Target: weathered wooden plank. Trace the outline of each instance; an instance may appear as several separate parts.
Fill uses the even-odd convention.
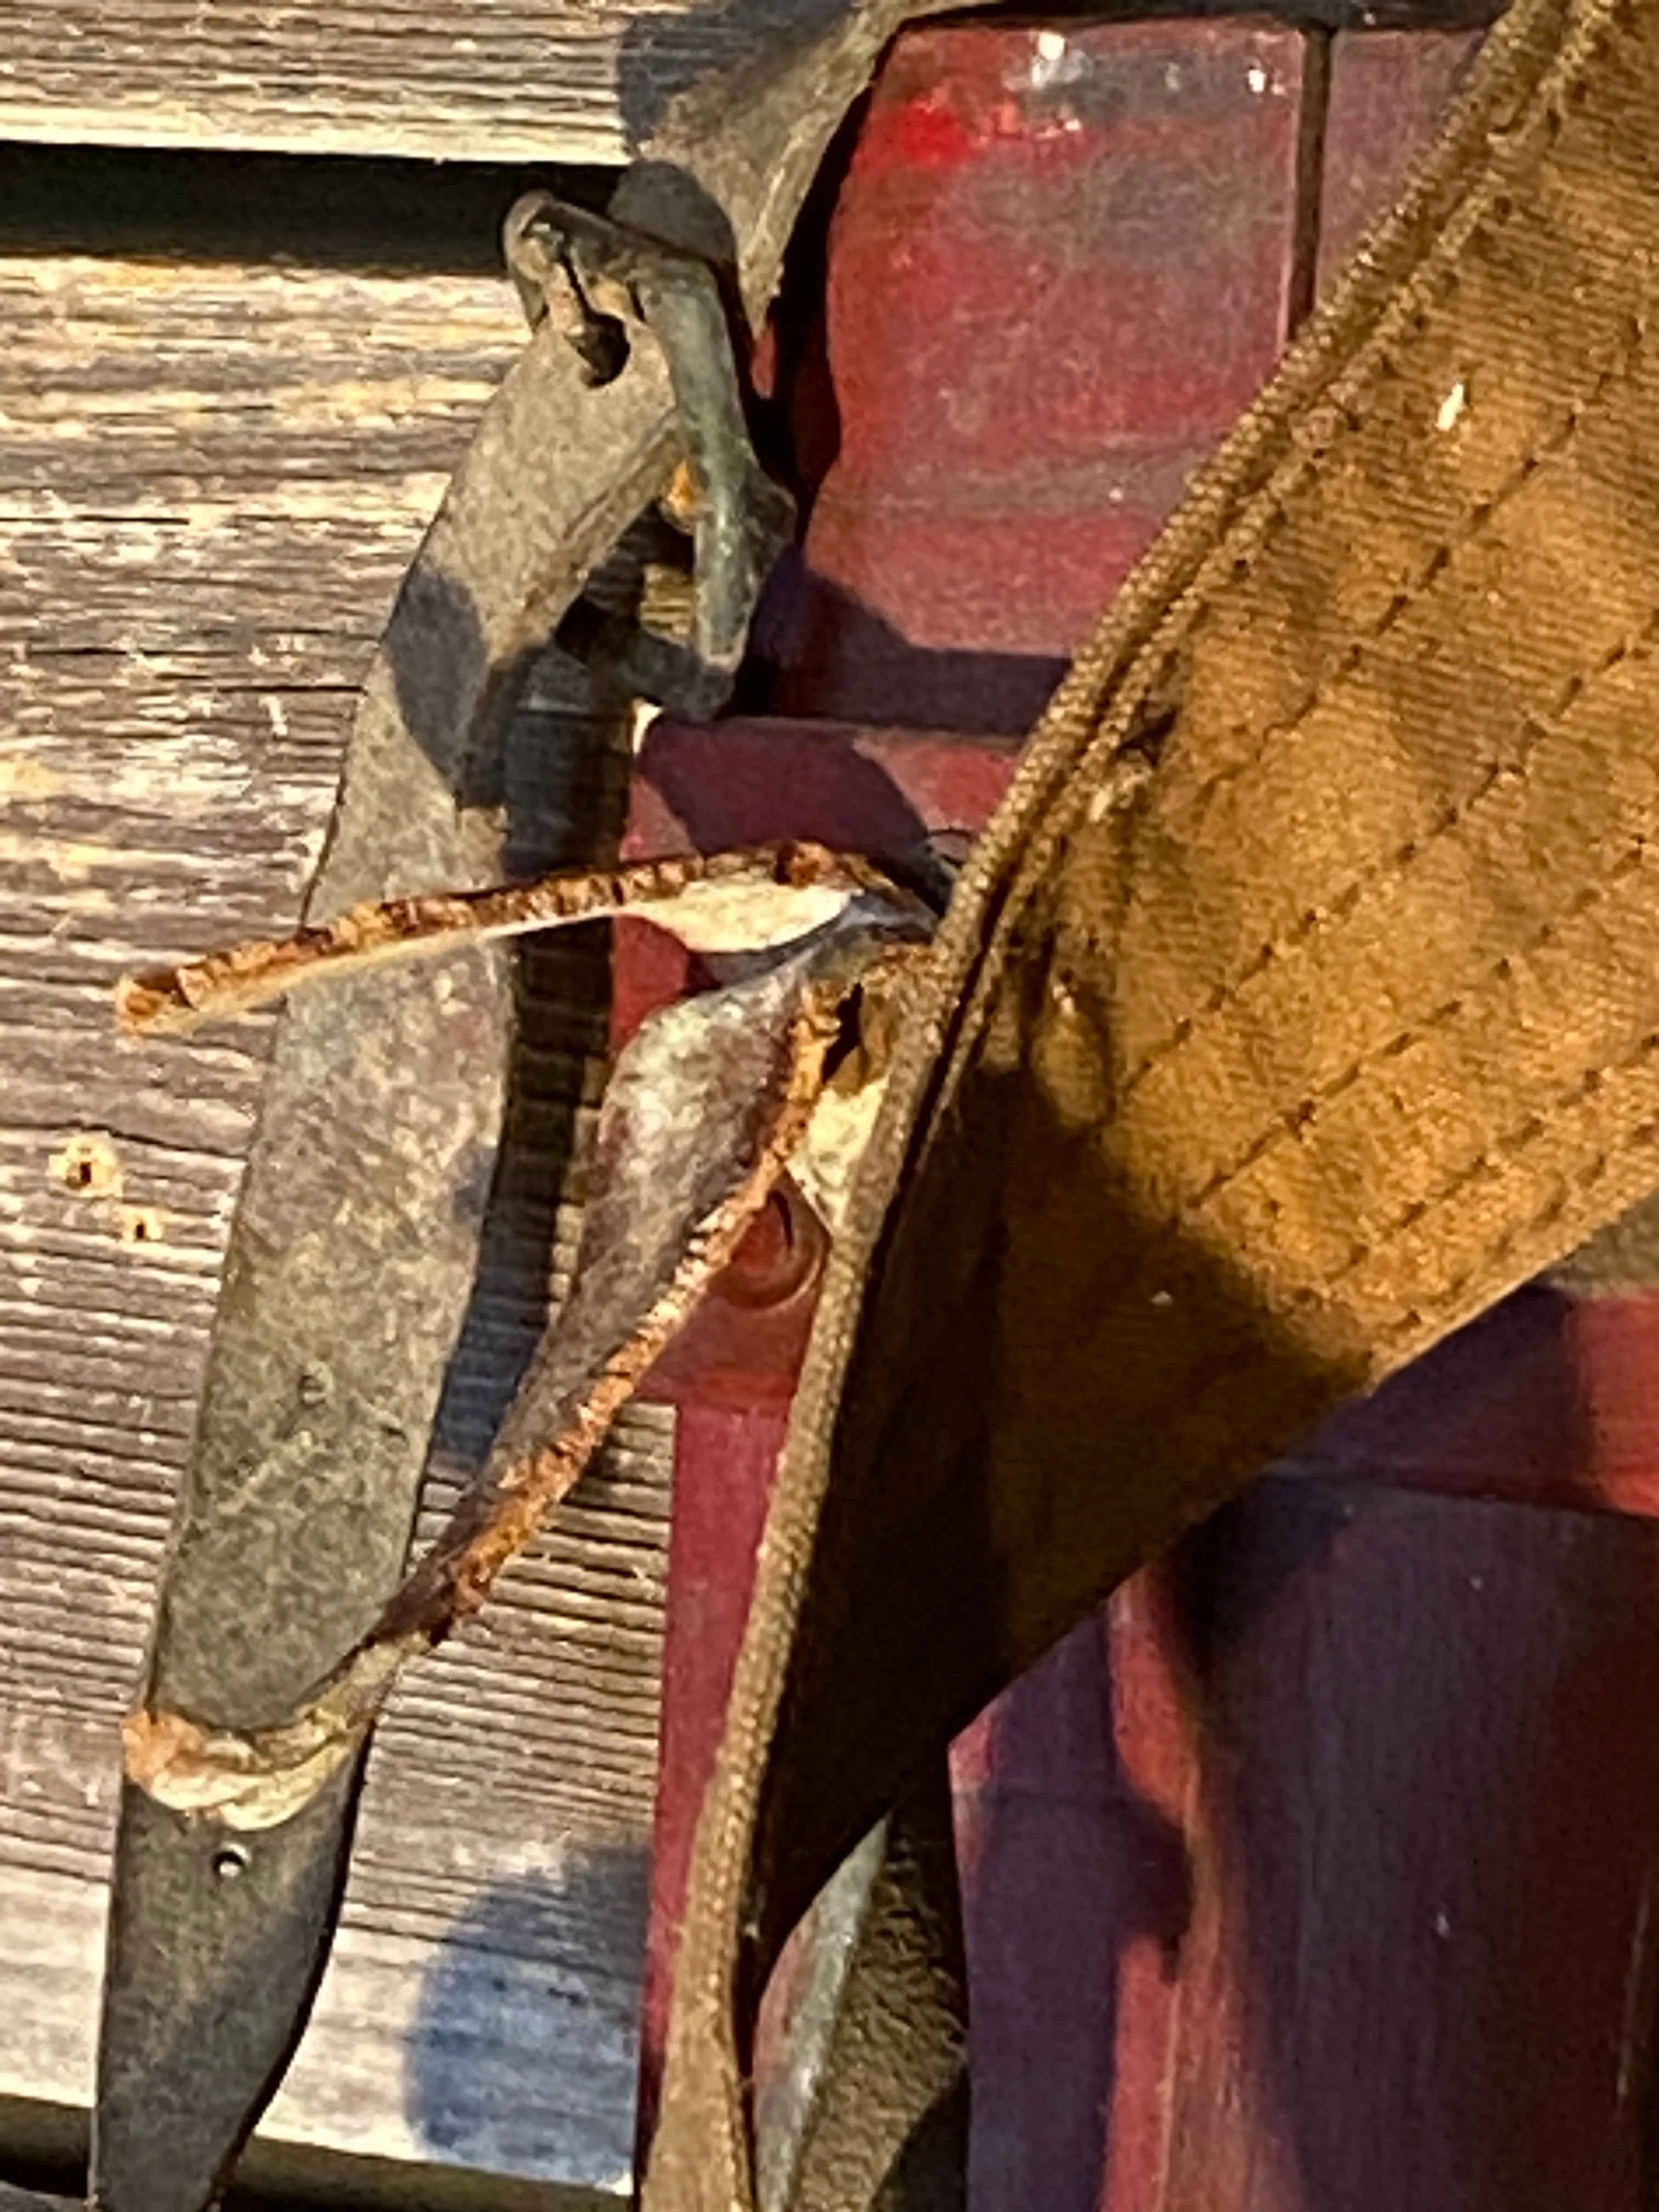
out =
[[[19,255],[0,261],[0,428],[8,447],[0,532],[0,2099],[88,2100],[119,1717],[132,1692],[174,1486],[185,1461],[227,1234],[258,1102],[268,1025],[137,1050],[114,1037],[109,988],[121,969],[248,932],[291,927],[325,826],[353,695],[398,581],[477,412],[521,340],[515,302],[492,276]],[[267,2125],[273,2138],[616,2190],[629,2168],[657,1711],[671,1414],[642,1407],[538,1552],[512,1571],[481,1630],[436,1661],[389,1715],[373,1759],[340,1940],[306,2045]],[[574,944],[533,956],[502,1204],[447,1403],[422,1517],[429,1529],[483,1446],[571,1249],[557,1160],[596,1090],[605,1024],[593,948]],[[508,777],[517,860],[548,865],[620,804],[626,736],[599,720],[576,672],[549,664],[517,723]]]
[[[617,160],[641,140],[672,96],[708,69],[730,64],[781,31],[822,21],[828,0],[659,0],[647,7],[620,0],[58,0],[49,9],[15,0],[0,10],[0,135],[81,143],[200,145],[507,161]],[[1325,24],[1490,19],[1498,0],[1282,0],[1272,13]],[[1249,13],[1234,0],[1197,0],[1185,13]],[[1092,11],[1106,16],[1142,11],[1109,4]]]
[[[651,11],[571,0],[552,9],[501,0],[487,6],[386,4],[385,0],[309,0],[303,5],[232,0],[205,7],[167,0],[66,0],[60,10],[8,9],[0,50],[0,129],[15,135],[110,143],[191,143],[506,160],[616,160],[659,112],[664,99],[713,60],[737,58],[757,37],[813,16],[801,0],[768,0],[738,9],[671,4]]]

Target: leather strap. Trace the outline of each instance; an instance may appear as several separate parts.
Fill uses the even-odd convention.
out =
[[[1659,380],[1647,319],[1659,237],[1659,11],[1650,0],[1522,0],[1490,43],[1439,153],[1203,479],[1056,696],[1003,811],[964,874],[831,1268],[767,1533],[722,1754],[702,1812],[647,2205],[652,2212],[748,2212],[754,2201],[744,2079],[757,2001],[783,1936],[836,1864],[993,1692],[1130,1572],[1345,1397],[1369,1387],[1616,1217],[1659,1180],[1659,526],[1654,523]],[[891,2115],[849,2053],[846,2106]]]
[[[435,995],[422,977],[383,969],[287,1012],[274,1048],[257,1142],[236,1214],[205,1389],[147,1664],[143,1705],[210,1731],[249,1731],[284,1716],[369,1627],[398,1578],[444,1377],[471,1293],[483,1226],[480,1185],[499,1139],[514,1030],[513,969],[498,956],[471,963]],[[505,726],[526,673],[591,572],[668,483],[682,444],[669,367],[649,332],[640,332],[624,374],[595,387],[550,322],[539,328],[489,408],[405,584],[360,699],[340,795],[307,914],[318,921],[363,898],[500,879],[508,848]],[[108,2212],[194,2212],[214,2198],[296,2042],[327,1952],[349,1849],[359,1761],[342,1765],[303,1809],[227,1849],[217,1825],[156,1802],[140,1759],[123,1790],[100,2048],[92,2186]],[[722,267],[758,327],[800,206],[832,138],[899,24],[938,0],[848,0],[677,94],[613,194],[613,218]],[[571,832],[574,793],[541,790],[538,801]]]

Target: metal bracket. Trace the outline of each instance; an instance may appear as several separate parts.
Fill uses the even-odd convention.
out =
[[[712,716],[728,699],[762,587],[795,526],[795,502],[762,470],[750,438],[727,305],[716,270],[707,261],[641,231],[538,191],[516,203],[504,225],[505,258],[532,327],[550,318],[580,358],[591,384],[608,384],[623,372],[636,330],[647,329],[665,356],[684,445],[684,496],[664,502],[670,520],[693,536],[694,612],[689,646],[578,601],[561,626],[557,641],[591,665],[603,665],[636,694],[700,720]]]

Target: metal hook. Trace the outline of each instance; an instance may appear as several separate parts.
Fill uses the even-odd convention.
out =
[[[558,641],[586,660],[605,665],[637,694],[702,720],[717,712],[728,698],[765,578],[794,531],[794,501],[762,470],[750,438],[726,303],[714,268],[694,254],[542,191],[518,202],[507,219],[503,238],[507,264],[533,326],[550,316],[597,384],[621,374],[631,349],[630,327],[648,329],[667,361],[690,482],[695,608],[690,646],[579,604],[561,628]]]

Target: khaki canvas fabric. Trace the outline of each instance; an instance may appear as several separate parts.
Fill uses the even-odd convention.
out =
[[[747,2212],[753,2200],[744,2080],[754,2007],[782,1938],[848,1849],[934,1768],[948,1735],[1104,1593],[1317,1419],[1568,1251],[1659,1182],[1659,0],[1523,0],[1492,38],[1465,101],[1411,203],[1376,238],[1085,649],[1035,736],[1013,791],[959,885],[832,1268],[781,1474],[718,1771],[704,1808],[678,1973],[662,2121],[644,2191],[649,2212]],[[896,2142],[907,2119],[855,2056],[836,2094]]]

